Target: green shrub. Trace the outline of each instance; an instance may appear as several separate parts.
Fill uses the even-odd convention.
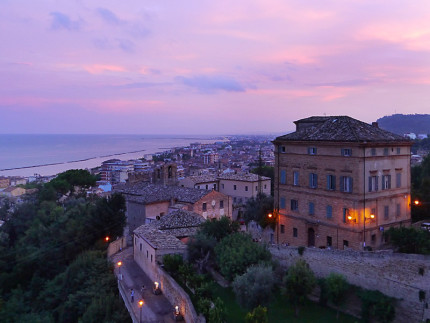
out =
[[[171,275],[175,276],[179,273],[179,269],[184,263],[182,255],[178,254],[168,254],[163,256],[163,262],[165,270],[171,274]]]

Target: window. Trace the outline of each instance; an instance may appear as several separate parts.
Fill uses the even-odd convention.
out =
[[[313,147],[309,147],[308,150],[308,154],[311,155],[316,155],[317,153],[317,148]]]
[[[327,189],[330,190],[336,190],[336,176],[332,175],[327,175]]]
[[[265,184],[264,187],[264,189],[267,189],[267,184]]]
[[[280,200],[280,207],[281,209],[285,209],[286,207],[286,201],[285,197],[281,197]]]
[[[281,170],[280,175],[280,184],[286,184],[286,170]]]
[[[400,154],[401,153],[401,149],[402,148],[398,147],[396,149],[397,154]]]
[[[327,247],[331,247],[332,245],[332,237],[331,236],[327,236]]]
[[[345,223],[347,222],[347,218],[349,215],[349,209],[347,208],[343,208],[343,222]]]
[[[348,240],[343,240],[343,244],[344,248],[349,246],[349,244]]]
[[[372,156],[376,156],[376,148],[371,148],[371,154]]]
[[[391,175],[383,175],[382,178],[382,190],[391,189]]]
[[[213,184],[213,189],[216,190],[217,189],[216,184]]]
[[[343,156],[344,156],[348,157],[352,155],[352,149],[348,148],[345,148],[341,150],[342,157]]]
[[[371,237],[372,244],[373,243],[377,242],[376,241],[376,234],[372,234]]]
[[[298,237],[298,229],[297,228],[293,228],[293,237]]]
[[[147,251],[147,259],[149,257],[148,250]]]
[[[345,176],[341,176],[340,179],[340,190],[341,192],[345,192],[352,193],[353,189],[353,178],[351,177]]]
[[[140,251],[142,251],[142,243],[140,243]]]
[[[378,191],[378,181],[379,176],[369,176],[369,186],[368,191],[370,192],[374,192]]]
[[[235,196],[233,199],[234,204],[235,202],[236,204],[237,199]]]
[[[245,191],[248,191],[248,186],[245,186]]]
[[[309,202],[309,215],[314,215],[314,204],[313,202]]]
[[[198,185],[197,188],[200,189],[200,185]]]
[[[384,156],[388,156],[389,154],[389,149],[388,148],[384,148]]]
[[[237,186],[235,184],[234,186],[234,190],[237,190]]]
[[[135,246],[137,243],[137,237],[135,237]]]
[[[312,188],[317,188],[317,174],[313,173],[310,173],[309,176],[309,187]]]
[[[285,232],[285,227],[286,226],[282,225],[280,227],[281,234],[284,234]]]
[[[401,186],[401,173],[396,173],[396,188],[400,188]]]
[[[220,209],[223,209],[224,207],[224,200],[221,200],[220,203]]]
[[[202,209],[204,210],[202,211],[207,211],[207,203],[203,203]]]
[[[327,219],[331,219],[332,217],[332,207],[331,205],[327,205],[326,210],[326,215]]]
[[[208,189],[208,185],[205,185],[206,191]]]
[[[396,217],[400,217],[401,215],[401,206],[398,202],[398,204],[396,204]]]
[[[299,173],[298,171],[294,171],[293,174],[293,184],[294,186],[298,186],[299,184]]]
[[[298,210],[298,200],[292,199],[291,202],[291,209],[292,211],[297,210]]]
[[[284,153],[286,152],[285,146],[279,146],[278,150],[279,148],[279,152]]]
[[[153,260],[153,255],[151,253],[151,264]]]
[[[222,189],[224,189],[224,184],[220,184],[222,185]]]
[[[389,206],[384,206],[384,219],[388,219],[389,217]]]

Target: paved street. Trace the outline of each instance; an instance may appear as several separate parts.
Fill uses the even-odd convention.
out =
[[[120,282],[120,292],[126,296],[126,307],[134,312],[135,321],[139,322],[140,313],[140,309],[138,304],[139,300],[143,299],[144,303],[142,307],[142,318],[141,322],[156,323],[167,323],[174,322],[173,315],[173,307],[163,295],[154,295],[152,292],[153,283],[141,269],[133,260],[133,250],[131,246],[118,253],[111,258],[115,265],[115,273],[118,278],[119,270],[117,264],[118,260],[122,262],[121,269],[122,280]],[[131,303],[131,289],[134,289],[134,301]],[[141,291],[142,285],[145,285],[146,289],[142,293]]]

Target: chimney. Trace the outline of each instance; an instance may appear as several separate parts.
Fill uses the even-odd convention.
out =
[[[372,126],[378,128],[379,128],[378,122],[372,122]]]

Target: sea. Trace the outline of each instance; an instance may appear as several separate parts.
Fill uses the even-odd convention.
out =
[[[185,147],[194,142],[211,143],[221,140],[212,136],[180,135],[100,135],[72,134],[68,135],[44,134],[0,134],[0,176],[22,176],[27,177],[36,174],[43,176],[51,176],[70,169],[89,169],[100,166],[102,162],[114,158],[122,160],[138,159],[147,155],[165,151],[175,147]]]

